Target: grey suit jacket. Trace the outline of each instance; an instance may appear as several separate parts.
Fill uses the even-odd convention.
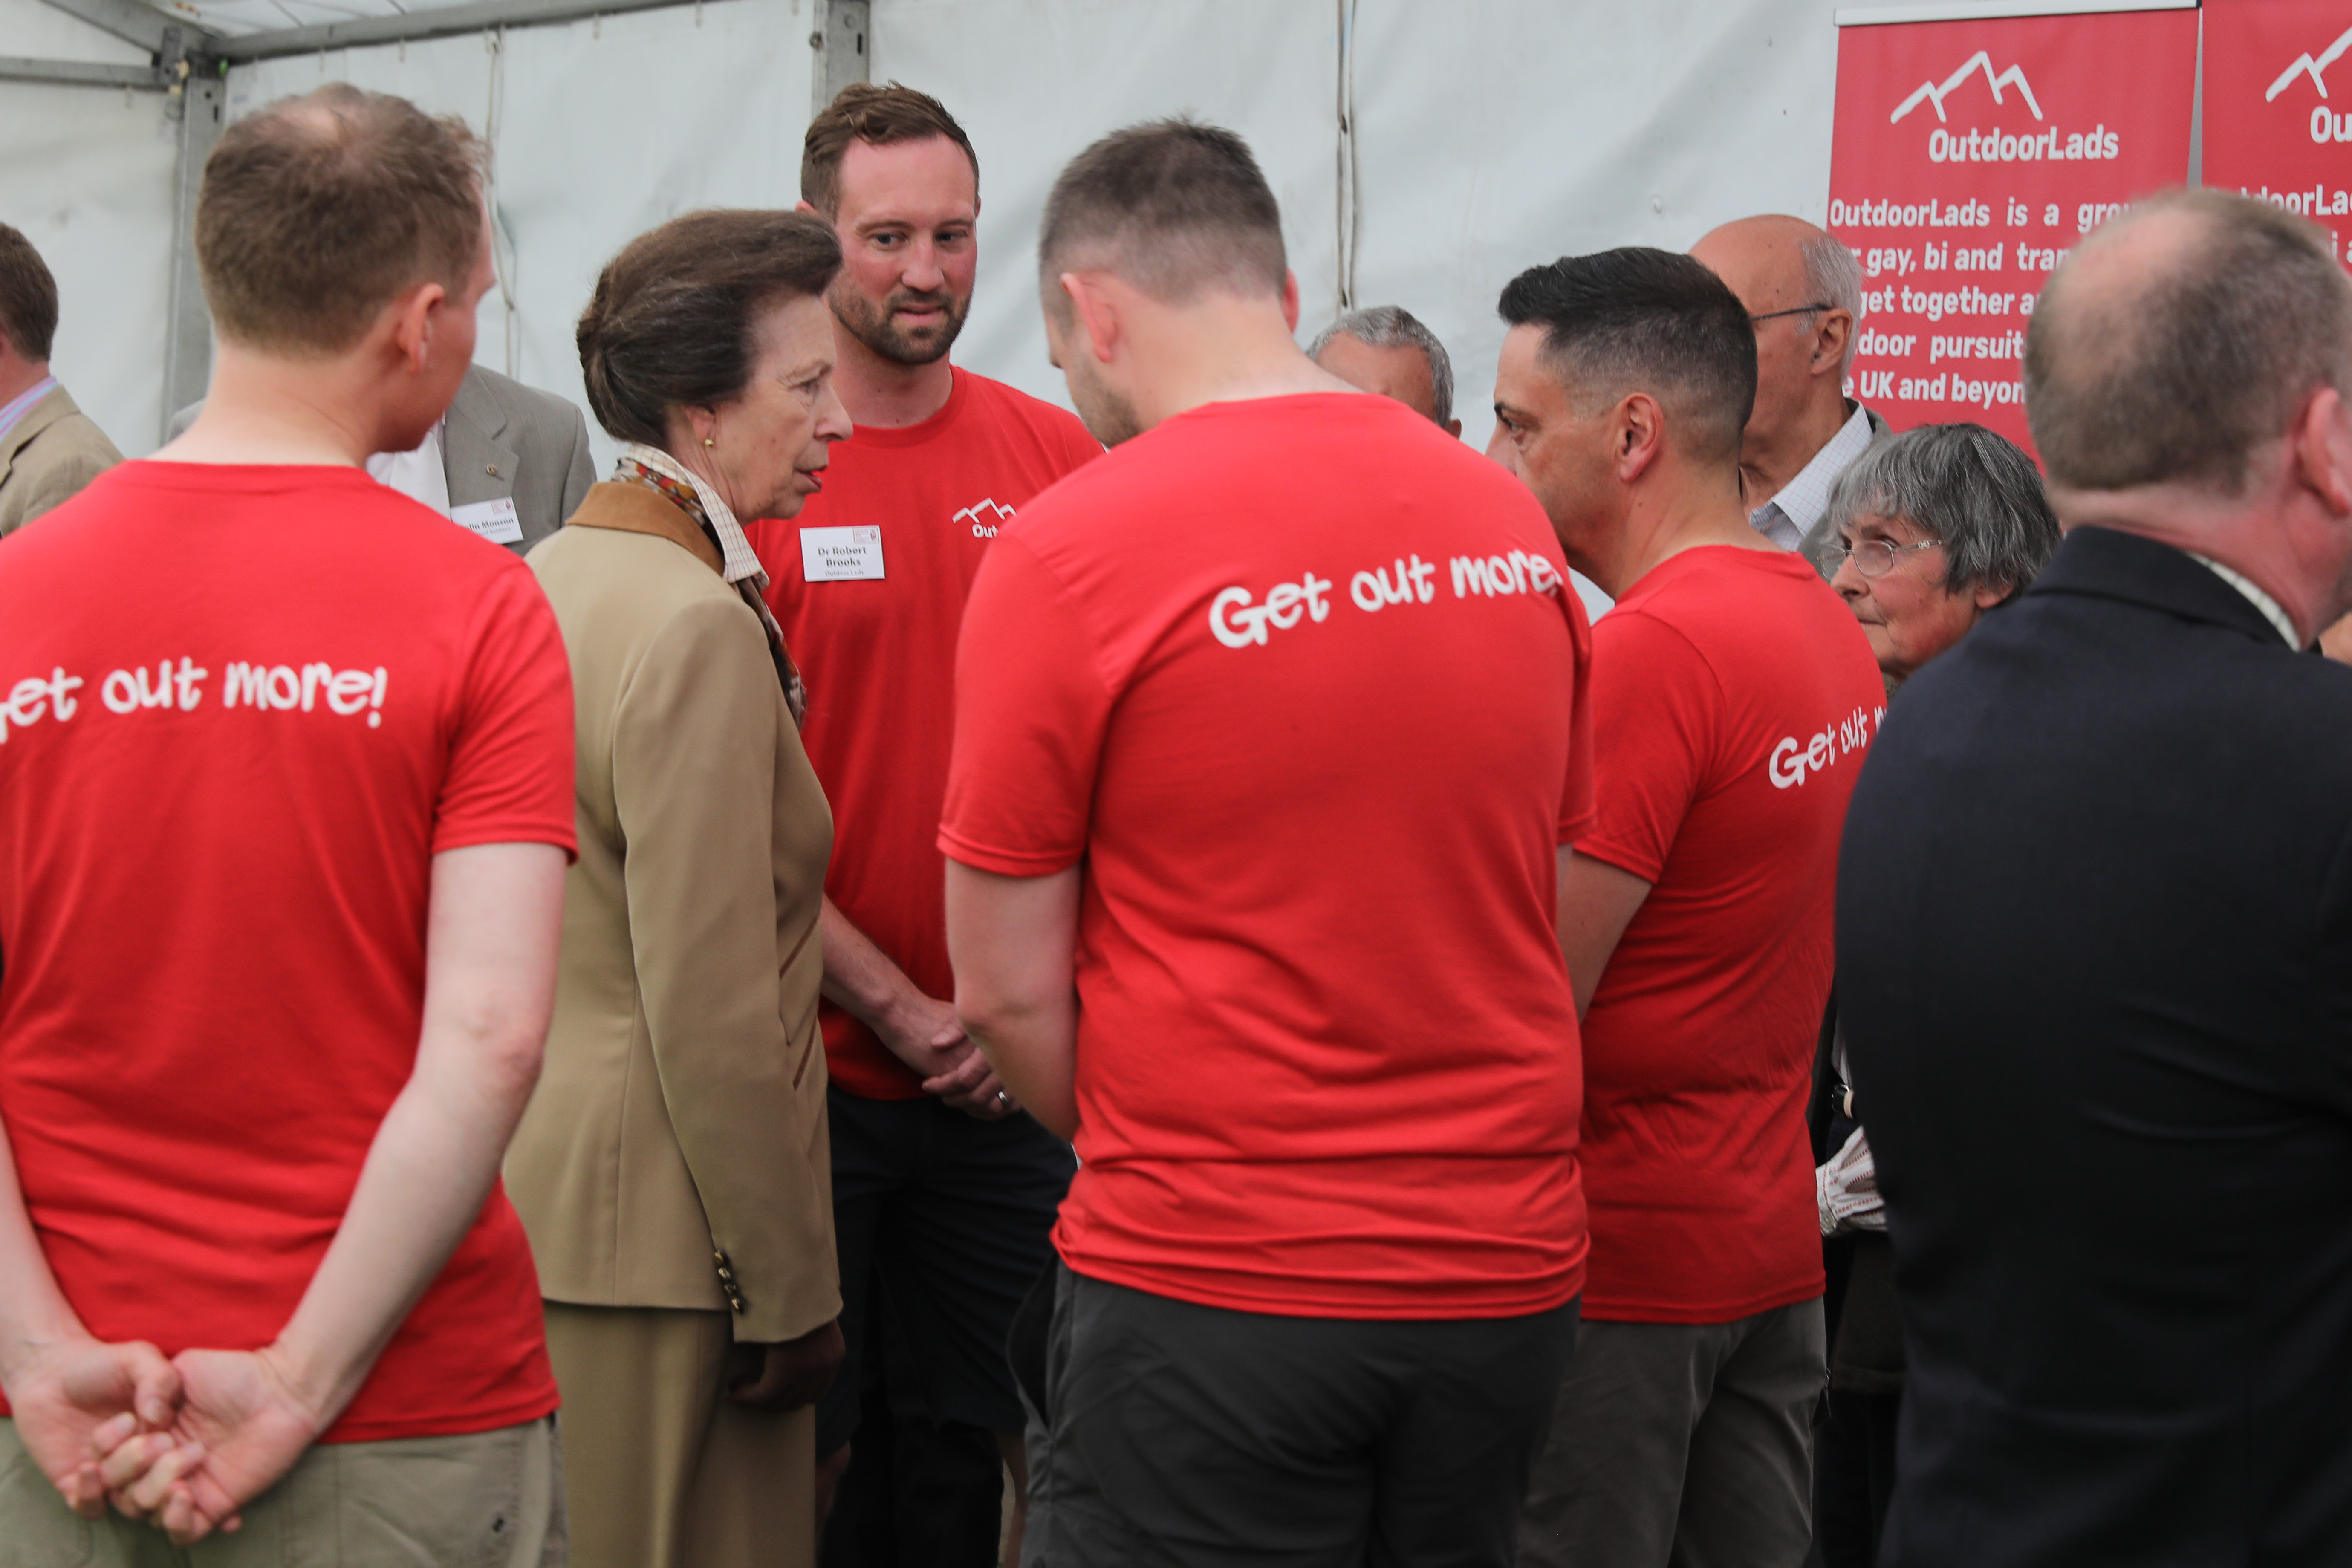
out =
[[[448,411],[444,441],[444,465],[452,509],[512,496],[523,537],[507,546],[519,555],[556,531],[579,507],[595,481],[585,422],[578,408],[563,397],[530,387],[477,364],[470,367]]]
[[[475,364],[469,366],[448,411],[444,437],[444,468],[452,508],[512,497],[523,536],[507,546],[519,555],[557,531],[583,500],[595,480],[584,417],[570,401]],[[176,414],[167,435],[174,439],[191,425],[204,405],[200,402]]]
[[[121,453],[93,422],[81,413],[61,384],[36,402],[0,443],[0,535],[5,535],[71,498],[100,473],[121,460]]]

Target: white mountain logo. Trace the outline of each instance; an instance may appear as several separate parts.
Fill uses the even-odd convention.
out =
[[[2352,29],[2347,29],[2316,58],[2308,53],[2304,54],[2275,79],[2265,95],[2265,101],[2274,101],[2297,76],[2307,74],[2323,100],[2329,96],[2324,72],[2352,47]]]
[[[1015,514],[1014,509],[997,503],[991,498],[985,498],[972,506],[962,509],[952,515],[951,523],[970,522],[974,538],[994,537],[1003,522],[1010,521]]]
[[[2005,85],[2014,85],[2038,121],[2044,118],[2021,67],[2014,65],[1996,75],[1988,51],[1979,50],[1954,73],[1940,83],[1924,83],[1892,113],[1890,123],[1898,122],[1924,100],[1932,102],[1940,121],[1948,119],[1944,107],[1945,98],[1977,72],[1981,71],[1990,87],[1996,105],[2003,102],[2002,92]]]
[[[1014,515],[1013,509],[995,503],[992,498],[984,498],[974,506],[963,509],[953,514],[952,521],[980,521],[980,513],[984,509],[998,521],[1008,520]]]

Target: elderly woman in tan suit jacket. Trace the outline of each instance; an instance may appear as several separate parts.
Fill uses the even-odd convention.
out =
[[[811,1564],[815,1552],[813,1409],[841,1355],[823,1054],[815,1017],[823,954],[817,923],[832,816],[798,739],[799,679],[756,590],[765,583],[736,519],[793,516],[850,423],[832,389],[833,325],[822,295],[841,263],[837,241],[818,220],[781,212],[710,211],[686,216],[634,240],[604,270],[576,332],[596,417],[625,447],[615,474],[528,558],[553,605],[571,657],[577,708],[579,858],[568,883],[558,995],[541,1081],[509,1151],[506,1182],[534,1246],[559,1385],[575,1568],[712,1568]]]

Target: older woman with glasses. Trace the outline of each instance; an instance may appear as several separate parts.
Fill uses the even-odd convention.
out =
[[[2005,438],[1971,423],[1922,427],[1880,441],[1845,470],[1832,491],[1825,514],[1844,549],[1832,584],[1861,622],[1891,693],[1921,667],[1958,644],[1984,615],[2012,600],[2053,556],[2061,534],[2032,460]],[[1811,1121],[1829,1291],[1826,1300],[1832,1345],[1828,1422],[1816,1435],[1815,1529],[1824,1568],[1865,1568],[1873,1563],[1894,1480],[1895,1431],[1904,1374],[1900,1317],[1884,1217],[1858,1099],[1847,1084],[1834,996],[1823,1027]]]

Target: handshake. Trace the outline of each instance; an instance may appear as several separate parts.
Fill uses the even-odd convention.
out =
[[[281,1344],[247,1352],[194,1349],[167,1359],[149,1342],[104,1343],[86,1337],[75,1342],[31,1346],[7,1368],[6,1391],[18,1436],[32,1458],[78,1515],[100,1519],[110,1504],[128,1517],[153,1521],[179,1546],[240,1526],[239,1510],[287,1473],[341,1408],[342,1397],[306,1398],[293,1357]]]

